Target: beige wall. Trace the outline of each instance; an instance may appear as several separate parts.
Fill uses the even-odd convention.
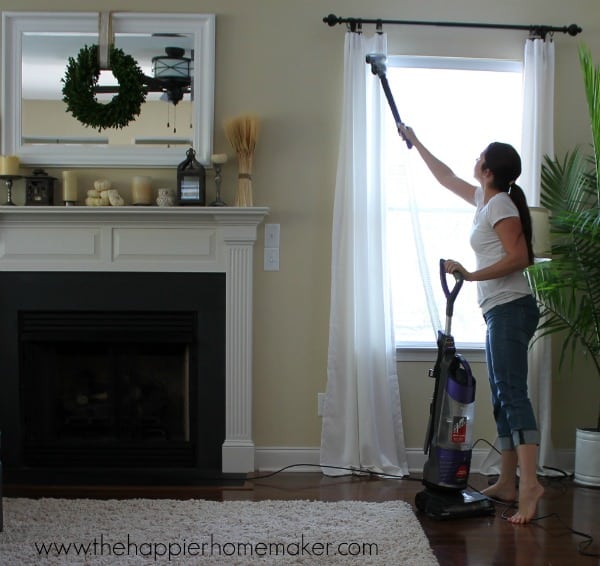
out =
[[[317,393],[325,390],[329,304],[331,223],[340,113],[344,28],[328,28],[321,20],[331,11],[343,16],[512,23],[580,24],[585,28],[582,37],[600,63],[600,18],[596,3],[589,0],[505,0],[501,3],[483,0],[374,0],[368,2],[352,0],[242,0],[170,0],[169,10],[211,12],[217,15],[215,152],[230,151],[222,130],[223,120],[248,111],[262,116],[263,127],[256,154],[254,181],[255,204],[272,208],[268,221],[281,224],[280,272],[262,271],[262,230],[255,259],[254,420],[255,440],[258,446],[318,447],[320,439],[320,420],[317,416]],[[404,26],[388,28],[390,53],[505,57],[521,58],[523,32],[463,30]],[[559,151],[590,141],[576,50],[580,39],[557,36],[556,144]],[[589,368],[579,368],[576,378],[556,381],[554,401],[554,439],[558,447],[571,448],[574,443],[574,425],[592,423],[600,395],[600,382]],[[422,446],[432,382],[425,376],[430,363],[402,363],[399,368],[407,446],[417,448]],[[484,367],[475,365],[479,381],[476,436],[493,437]],[[104,1],[95,3],[101,10],[165,11],[166,3],[156,0]],[[118,187],[127,187],[134,170],[92,170],[82,173],[89,184],[98,176],[110,176]],[[40,0],[1,0],[3,10],[47,10],[48,3]],[[232,202],[236,170],[232,161],[224,170],[224,199]],[[174,184],[175,170],[150,170],[160,185]],[[53,10],[84,10],[80,0],[55,0]],[[410,108],[403,109],[403,117],[410,122]],[[86,1],[85,10],[95,4]]]

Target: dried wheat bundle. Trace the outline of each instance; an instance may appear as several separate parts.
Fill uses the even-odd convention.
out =
[[[257,117],[252,115],[245,115],[233,119],[227,122],[224,129],[227,137],[230,143],[236,152],[238,160],[238,187],[235,198],[235,206],[253,206],[252,189],[252,171],[254,154],[259,131],[259,121]]]

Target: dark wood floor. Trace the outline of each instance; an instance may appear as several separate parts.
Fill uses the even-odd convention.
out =
[[[498,505],[494,516],[446,521],[436,521],[417,512],[423,528],[439,561],[442,566],[478,566],[499,565],[522,566],[590,566],[600,564],[598,557],[586,556],[579,552],[578,545],[589,540],[572,532],[577,531],[594,539],[585,551],[597,555],[600,551],[600,489],[577,486],[569,479],[540,479],[547,489],[538,509],[538,519],[526,526],[514,526],[502,518],[503,514],[512,512],[508,506]],[[415,494],[422,490],[420,481],[385,479],[351,476],[332,478],[316,473],[282,473],[267,477],[255,477],[238,486],[213,487],[129,487],[4,486],[4,496],[38,497],[43,496],[66,497],[125,498],[135,497],[198,498],[214,500],[239,500],[300,499],[330,501],[347,500],[382,501],[401,499],[414,505]],[[488,485],[488,477],[472,474],[470,481],[474,489],[482,489]]]

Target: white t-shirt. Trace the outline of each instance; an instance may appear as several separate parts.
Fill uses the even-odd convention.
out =
[[[482,269],[497,262],[506,254],[497,234],[494,229],[495,224],[505,218],[519,216],[518,209],[508,194],[503,192],[495,195],[485,204],[483,191],[481,187],[476,190],[475,197],[476,210],[470,238],[471,245],[475,253],[477,270]],[[493,307],[532,294],[528,283],[522,271],[517,271],[503,277],[477,282],[478,301],[484,315]]]

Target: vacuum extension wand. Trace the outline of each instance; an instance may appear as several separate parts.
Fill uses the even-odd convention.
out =
[[[403,125],[387,79],[386,72],[386,64],[385,66],[386,57],[384,54],[374,53],[366,56],[366,63],[371,65],[371,69],[373,74],[378,76],[395,120],[397,129],[399,130],[400,125]],[[402,136],[405,141],[408,148],[412,149],[412,144],[409,140]]]

